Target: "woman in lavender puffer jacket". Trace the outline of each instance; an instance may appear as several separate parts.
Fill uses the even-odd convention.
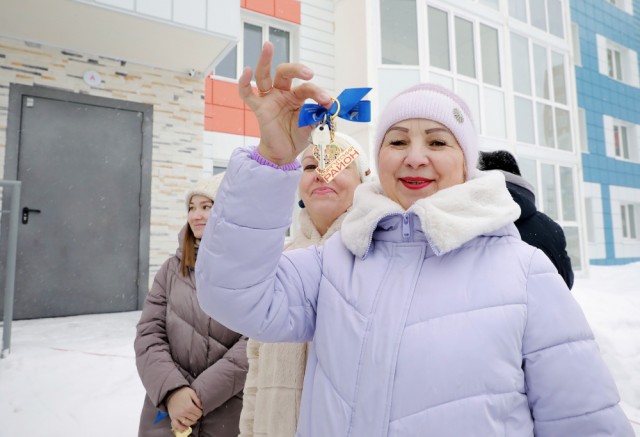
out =
[[[356,190],[353,207],[339,232],[321,247],[281,253],[284,231],[289,224],[293,198],[299,176],[294,159],[312,128],[297,128],[297,113],[307,97],[329,108],[331,99],[310,82],[291,88],[291,77],[308,80],[313,73],[299,64],[281,64],[272,82],[269,72],[272,47],[266,43],[255,75],[260,96],[250,89],[251,70],[246,68],[240,80],[240,94],[259,119],[262,135],[258,149],[237,149],[232,157],[216,205],[204,235],[196,268],[199,301],[204,310],[233,329],[263,341],[312,341],[305,376],[297,435],[301,437],[465,436],[633,436],[630,424],[621,410],[616,386],[604,363],[584,315],[549,259],[540,251],[522,242],[512,221],[520,214],[499,173],[476,173],[477,137],[467,105],[456,95],[439,86],[423,84],[409,88],[391,100],[378,119],[375,148],[380,184],[363,184]]]

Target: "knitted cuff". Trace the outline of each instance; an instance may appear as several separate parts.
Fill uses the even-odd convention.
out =
[[[288,171],[300,169],[301,165],[297,159],[290,163],[281,166],[274,163],[268,160],[261,155],[260,154],[256,146],[251,153],[251,158],[260,164],[268,166],[277,169]]]

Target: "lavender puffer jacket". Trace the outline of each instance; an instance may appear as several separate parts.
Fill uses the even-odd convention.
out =
[[[631,426],[618,405],[619,398],[614,381],[602,361],[592,333],[580,309],[554,267],[542,252],[522,242],[512,222],[519,213],[498,173],[489,174],[439,192],[415,203],[407,212],[382,194],[378,185],[360,185],[341,232],[327,241],[324,247],[281,252],[299,174],[273,169],[251,160],[249,149],[235,150],[201,245],[196,270],[201,308],[232,329],[262,341],[313,341],[307,366],[297,435],[301,437],[456,436],[633,436]]]

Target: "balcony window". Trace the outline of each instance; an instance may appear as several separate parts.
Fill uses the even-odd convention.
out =
[[[416,0],[380,0],[381,38],[381,55],[383,64],[402,65],[419,65],[418,46],[417,17]]]
[[[215,68],[215,75],[219,77],[225,77],[231,79],[237,79],[244,66],[248,66],[255,70],[262,48],[263,43],[268,40],[274,44],[274,52],[271,75],[274,76],[276,66],[280,63],[291,61],[291,31],[266,24],[245,22],[243,26],[243,40],[226,55]],[[238,65],[239,59],[242,59],[242,64]]]

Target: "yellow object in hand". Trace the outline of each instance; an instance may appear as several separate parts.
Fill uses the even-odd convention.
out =
[[[186,437],[190,436],[192,432],[192,428],[190,427],[184,431],[178,431],[174,429],[172,429],[172,432],[175,437]]]

